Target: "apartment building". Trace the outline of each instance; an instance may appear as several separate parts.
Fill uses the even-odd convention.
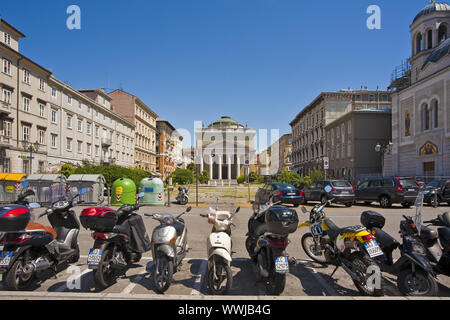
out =
[[[157,156],[157,172],[162,178],[164,180],[172,173],[175,171],[176,167],[173,154],[174,152],[175,143],[174,139],[178,135],[174,135],[175,129],[171,123],[167,120],[157,119],[157,131],[156,135],[158,143],[156,148]]]
[[[347,113],[354,110],[375,110],[392,109],[392,103],[389,91],[374,91],[363,89],[361,90],[342,90],[338,92],[323,92],[310,104],[301,111],[290,124],[292,128],[293,138],[293,150],[292,157],[293,165],[292,170],[303,175],[307,175],[311,170],[323,168],[323,163],[327,148],[324,127]]]
[[[19,52],[19,40],[26,36],[4,20],[0,18],[0,56],[1,62],[0,83],[0,171],[17,173],[56,172],[63,163],[78,165],[85,161],[93,163],[115,163],[122,166],[132,166],[134,161],[134,125],[114,113],[107,95],[99,93],[98,98],[94,98],[74,89],[54,77],[52,72],[33,61]],[[113,137],[119,137],[116,143],[112,143]],[[106,138],[112,138],[109,142]]]
[[[284,170],[291,171],[292,161],[292,134],[290,133],[284,135],[267,149],[260,153],[259,158],[259,171],[258,169],[260,175],[269,176],[280,175]]]
[[[114,106],[114,111],[122,117],[135,125],[135,167],[155,174],[157,165],[156,149],[157,145],[156,132],[156,120],[159,116],[139,98],[131,94],[120,89],[118,89],[108,94]]]

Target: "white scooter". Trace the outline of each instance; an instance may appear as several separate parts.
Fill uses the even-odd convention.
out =
[[[240,208],[239,206],[233,214],[227,211],[217,211],[217,209],[210,208],[209,214],[201,214],[202,217],[208,218],[208,223],[214,225],[212,231],[207,240],[208,267],[207,278],[208,287],[214,295],[223,295],[229,292],[232,286],[232,271],[231,273],[232,251],[231,226],[233,225],[232,220],[235,214],[239,212]]]

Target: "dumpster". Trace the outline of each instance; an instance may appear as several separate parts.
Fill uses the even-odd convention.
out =
[[[165,206],[165,200],[164,185],[162,180],[158,178],[144,178],[140,183],[139,191],[145,194],[143,198],[140,201],[141,204],[152,206]]]
[[[125,204],[131,205],[136,203],[136,193],[137,189],[135,184],[132,179],[122,178],[115,181],[112,186],[111,197],[111,206],[121,206]]]
[[[79,197],[79,200],[84,201],[83,205],[101,205],[104,201],[104,190],[106,181],[103,175],[87,174],[74,174],[69,177],[67,181],[68,187],[72,194],[76,194],[80,189],[85,188],[89,191]]]
[[[0,173],[0,203],[7,204],[13,203],[17,198],[22,189],[22,182],[26,176],[25,174]]]
[[[29,188],[35,192],[35,197],[29,197],[30,202],[36,202],[42,205],[50,205],[52,201],[56,201],[60,199],[66,199],[67,193],[67,179],[64,175],[60,174],[35,174],[28,176],[26,180],[29,182]]]

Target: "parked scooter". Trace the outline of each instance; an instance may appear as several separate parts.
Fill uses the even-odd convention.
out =
[[[208,267],[207,278],[208,287],[214,295],[223,295],[228,293],[232,286],[232,271],[231,273],[232,251],[231,226],[233,225],[232,220],[235,214],[237,214],[240,210],[239,206],[233,214],[228,211],[218,211],[217,206],[216,209],[210,208],[209,214],[200,214],[201,217],[208,218],[208,223],[213,225],[213,228],[207,240]]]
[[[438,288],[432,266],[426,256],[426,249],[417,236],[418,232],[416,223],[420,223],[420,210],[417,205],[421,201],[420,197],[424,195],[420,193],[417,201],[416,199],[416,215],[415,219],[405,216],[400,225],[400,231],[403,241],[402,245],[386,232],[382,230],[385,224],[385,218],[379,213],[372,211],[363,212],[361,216],[361,223],[370,230],[375,237],[383,251],[384,255],[375,259],[382,271],[392,274],[397,276],[397,286],[401,293],[408,296],[437,296],[438,292]],[[400,249],[401,256],[397,261],[393,262],[393,250]]]
[[[279,295],[284,291],[286,280],[286,275],[289,271],[289,258],[286,249],[290,241],[288,238],[289,234],[296,231],[298,224],[298,217],[296,211],[273,203],[273,196],[271,196],[269,202],[254,209],[254,214],[250,218],[248,224],[248,230],[246,244],[246,248],[253,262],[256,264],[258,275],[264,282],[268,294],[275,295]]]
[[[139,262],[143,253],[150,250],[150,240],[148,236],[141,216],[135,213],[142,206],[139,201],[145,194],[141,193],[138,195],[138,203],[134,205],[124,205],[116,211],[108,208],[88,208],[83,210],[80,219],[84,228],[93,230],[92,237],[95,241],[93,247],[90,251],[88,257],[88,265],[89,269],[93,269],[94,281],[97,288],[102,290],[112,285],[120,275],[125,273],[129,265]]]
[[[186,205],[189,201],[189,197],[188,192],[189,192],[189,188],[184,187],[180,187],[178,188],[179,192],[176,198],[178,204],[182,205]]]
[[[173,274],[177,271],[188,251],[187,236],[187,229],[184,221],[181,216],[191,211],[192,207],[188,207],[185,212],[175,217],[171,215],[149,214],[144,215],[160,222],[160,225],[153,230],[151,244],[153,260],[153,269],[152,271],[154,284],[158,293],[164,293],[170,286],[173,278]]]
[[[27,190],[19,196],[17,203],[22,204],[0,208],[0,222],[2,230],[8,233],[0,240],[1,257],[0,262],[0,270],[3,274],[3,282],[6,289],[11,291],[28,290],[34,282],[38,273],[51,268],[56,276],[58,265],[65,263],[74,263],[78,261],[80,254],[77,239],[80,226],[74,211],[70,209],[79,203],[75,199],[88,191],[82,188],[73,199],[57,201],[39,217],[47,215],[50,222],[51,228],[37,223],[29,223],[31,216],[30,209],[41,207],[35,203],[28,203],[27,197],[35,195],[32,190]]]
[[[339,228],[331,219],[326,217],[324,209],[327,205],[331,204],[334,198],[325,203],[317,205],[311,210],[309,220],[300,224],[299,229],[305,227],[309,228],[311,232],[306,234],[302,237],[301,242],[303,249],[308,256],[315,261],[324,265],[335,264],[337,268],[332,272],[331,278],[340,266],[349,274],[359,292],[364,295],[373,296],[379,296],[383,295],[383,289],[381,286],[381,280],[379,287],[370,283],[371,270],[376,266],[376,262],[372,259],[383,254],[383,253],[374,238],[365,227],[359,226],[352,226],[344,228]],[[302,212],[307,213],[306,209],[302,206]]]
[[[445,213],[440,215],[435,219],[423,222],[431,224],[427,226],[422,226],[419,238],[425,246],[427,250],[427,256],[432,264],[436,272],[450,277],[450,212]],[[427,227],[432,225],[438,227],[438,232]],[[439,246],[438,239],[439,239],[441,246]]]

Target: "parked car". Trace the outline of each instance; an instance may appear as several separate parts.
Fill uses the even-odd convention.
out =
[[[348,207],[350,207],[354,204],[355,198],[354,188],[352,186],[349,182],[341,180],[327,180],[323,181],[319,181],[303,189],[304,199],[304,205],[309,201],[320,201],[321,203],[325,203],[329,200],[333,198],[335,203],[340,203],[344,204]],[[330,186],[332,188],[330,192],[326,192],[325,189],[326,186]]]
[[[255,202],[258,204],[264,204],[268,202],[272,194],[273,196],[273,202],[281,202],[281,204],[292,204],[296,207],[303,203],[303,192],[292,185],[287,183],[274,182],[266,184],[263,188],[260,188],[257,192],[255,198]]]
[[[367,204],[371,204],[373,202],[379,202],[382,208],[390,208],[395,203],[400,203],[403,207],[408,208],[413,205],[418,195],[419,187],[413,178],[393,177],[391,178],[383,178],[371,179],[363,182],[356,187],[355,190],[356,201],[361,201]]]
[[[450,180],[434,180],[427,184],[424,189],[425,192],[424,197],[424,202],[428,203],[429,205],[433,205],[435,198],[433,191],[436,191],[436,195],[437,195],[436,199],[437,201],[436,206],[439,206],[443,202],[447,202],[450,206]]]

